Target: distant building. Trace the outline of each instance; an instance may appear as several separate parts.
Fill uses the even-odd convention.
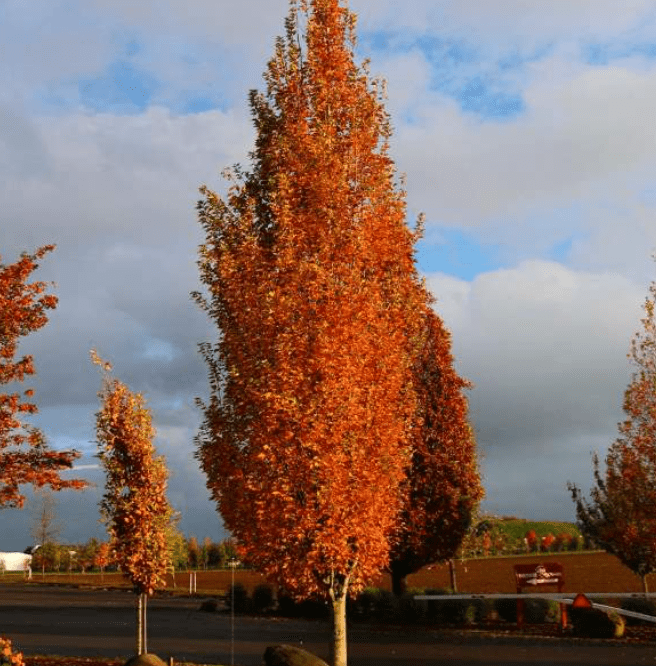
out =
[[[31,575],[31,567],[32,555],[18,552],[0,552],[0,572],[9,571],[28,571]]]

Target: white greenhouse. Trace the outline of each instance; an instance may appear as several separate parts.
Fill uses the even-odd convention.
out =
[[[29,571],[31,567],[32,555],[19,552],[0,552],[0,572],[9,571]]]

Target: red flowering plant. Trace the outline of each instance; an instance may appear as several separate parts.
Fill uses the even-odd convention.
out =
[[[544,552],[548,552],[556,540],[555,536],[551,533],[548,533],[546,536],[542,537],[541,544],[541,550]]]
[[[560,552],[564,551],[569,550],[572,537],[571,535],[564,533],[559,533],[556,537],[555,541],[552,548],[555,552]]]
[[[23,666],[24,663],[21,652],[12,653],[12,647],[11,640],[4,637],[0,636],[0,665],[15,666]]]
[[[533,552],[537,551],[538,538],[535,530],[531,529],[525,534],[525,539],[527,546],[529,552]]]

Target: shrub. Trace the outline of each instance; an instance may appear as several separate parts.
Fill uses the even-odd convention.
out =
[[[248,592],[242,583],[235,583],[234,585],[230,585],[226,598],[226,602],[228,609],[232,609],[233,598],[234,600],[234,613],[248,613],[251,609],[251,600],[249,599]]]
[[[451,624],[466,624],[479,623],[483,621],[493,606],[483,599],[466,600],[468,599],[447,599],[442,603],[445,622]]]
[[[416,594],[423,594],[423,590],[419,589],[410,589],[403,594],[397,601],[396,613],[398,620],[404,623],[413,623],[422,622],[426,619],[427,602],[413,599]]]
[[[314,598],[305,599],[297,604],[298,612],[298,616],[308,619],[324,619],[328,617],[329,613],[329,608],[327,602],[321,599]]]
[[[436,622],[440,623],[445,622],[444,602],[440,600],[430,600],[426,602],[426,620],[429,622]],[[453,593],[451,589],[447,588],[442,588],[438,589],[425,589],[425,595],[443,595],[445,596]]]
[[[274,607],[274,595],[272,587],[266,584],[260,584],[254,589],[252,597],[252,608],[255,613],[263,613]]]
[[[568,550],[571,542],[572,538],[569,534],[563,533],[559,533],[556,537],[554,544],[553,542],[552,550],[556,552],[560,552]]]
[[[559,622],[560,618],[560,606],[558,602],[552,600],[537,598],[527,598],[523,600],[524,602],[524,621],[529,624],[538,624]],[[517,622],[517,599],[502,599],[495,599],[493,606],[498,614],[499,618],[507,622],[513,623]]]
[[[525,606],[524,617],[526,623],[535,624],[540,624],[548,622],[557,622],[560,614],[559,604],[551,600],[539,598],[525,599]]]
[[[296,617],[298,614],[298,609],[297,604],[293,598],[284,592],[278,594],[277,603],[277,612],[284,617]]]
[[[527,547],[530,552],[536,552],[538,549],[538,538],[536,533],[534,529],[531,529],[525,533],[525,539]]]
[[[611,611],[607,612],[597,608],[570,608],[570,619],[576,636],[596,638],[618,638],[622,636],[624,632],[625,623],[623,618],[618,613]]]
[[[355,599],[349,599],[349,616],[364,620],[370,620],[375,616],[377,608],[377,599],[379,591],[375,588],[367,588]]]
[[[217,601],[213,599],[209,599],[202,602],[201,606],[200,606],[199,610],[203,612],[216,612],[218,607]]]
[[[23,666],[24,663],[22,657],[22,653],[18,652],[14,653],[12,650],[11,640],[0,636],[0,664],[10,666]]]
[[[284,617],[301,617],[309,619],[323,619],[328,617],[328,605],[325,601],[315,598],[311,598],[300,601],[296,601],[286,593],[281,593],[278,597],[277,612]]]
[[[374,617],[377,619],[391,621],[395,620],[398,616],[398,603],[394,595],[390,591],[381,589],[375,589],[374,606]]]
[[[622,609],[647,615],[656,616],[656,603],[650,599],[642,597],[633,597],[623,599],[621,606]],[[646,620],[642,620],[638,618],[633,618],[629,616],[625,616],[625,621],[628,626],[643,625],[649,625],[654,624]]]

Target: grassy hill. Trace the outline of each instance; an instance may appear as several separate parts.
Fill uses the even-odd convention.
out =
[[[575,523],[550,521],[532,521],[514,518],[512,519],[500,519],[495,522],[499,530],[512,539],[523,539],[529,530],[534,530],[537,536],[543,537],[550,533],[555,536],[562,533],[567,534],[572,537],[578,537],[582,535]]]
[[[537,542],[532,545],[531,552],[536,547],[541,549],[546,547],[550,552],[559,552],[563,550],[580,550],[589,547],[575,523],[556,521],[533,521],[512,517],[483,516],[477,522],[474,530],[463,544],[463,552],[468,557],[477,556],[518,554],[527,552],[527,545],[524,541],[526,534],[533,529],[537,537]],[[552,534],[551,542],[543,543],[542,538]],[[568,538],[560,538],[566,534]]]

